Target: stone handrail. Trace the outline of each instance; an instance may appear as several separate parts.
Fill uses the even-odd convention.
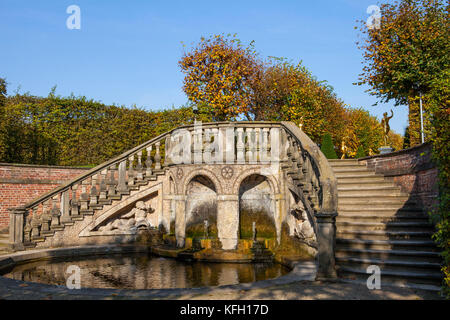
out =
[[[333,214],[337,213],[338,200],[337,193],[337,180],[331,167],[327,159],[316,144],[298,127],[293,122],[281,122],[282,126],[293,136],[297,139],[300,144],[302,149],[310,155],[312,160],[315,162],[315,165],[318,170],[319,179],[322,191],[322,197],[320,205],[320,214],[330,213]]]

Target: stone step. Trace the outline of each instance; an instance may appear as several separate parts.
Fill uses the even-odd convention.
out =
[[[349,230],[378,231],[424,231],[433,232],[434,230],[432,225],[426,221],[422,221],[416,222],[417,221],[409,222],[400,221],[377,222],[346,221],[336,220],[336,226],[339,231]]]
[[[335,174],[336,179],[337,177],[338,186],[342,183],[369,183],[386,182],[390,182],[393,180],[379,175],[342,175],[344,176]]]
[[[336,238],[336,244],[339,249],[343,248],[360,249],[383,250],[406,250],[429,251],[439,252],[434,241],[430,240],[376,240],[356,239],[352,239]]]
[[[415,222],[425,224],[429,224],[429,219],[421,215],[413,216],[399,216],[391,215],[393,216],[383,215],[385,216],[377,215],[379,216],[371,215],[347,215],[349,216],[342,215],[338,215],[335,222],[346,223],[344,222],[355,223],[384,223],[384,224],[392,222]]]
[[[376,173],[372,170],[367,169],[365,166],[341,166],[337,167],[333,167],[332,169],[335,174],[342,173],[350,173],[355,174],[366,173],[370,173],[374,174]]]
[[[396,187],[374,187],[370,188],[356,187],[340,187],[338,184],[338,196],[340,200],[342,196],[347,197],[353,196],[364,197],[362,196],[369,197],[404,197],[408,198],[408,194],[401,192],[400,188]]]
[[[428,214],[423,211],[422,209],[412,205],[407,204],[407,205],[398,206],[398,205],[393,206],[387,205],[382,205],[378,207],[374,206],[367,206],[361,205],[352,207],[351,205],[341,205],[346,208],[341,208],[338,212],[340,216],[353,215],[362,215],[370,216],[368,215],[377,216],[393,216],[391,215],[400,216],[408,216],[427,217],[428,219]]]
[[[376,195],[367,196],[365,195],[340,195],[339,193],[338,197],[339,203],[364,203],[368,204],[375,203],[403,203],[407,202],[411,204],[416,204],[415,200],[406,195]]]
[[[347,168],[353,169],[358,168],[362,168],[367,169],[367,167],[358,163],[348,162],[344,162],[346,163],[340,163],[332,164],[331,167],[333,171],[337,169],[337,170]]]
[[[355,163],[359,163],[357,159],[328,159],[329,164],[332,166],[343,164]]]
[[[441,267],[441,263],[421,261],[418,260],[414,261],[387,259],[365,258],[357,257],[336,257],[336,262],[341,266],[356,266],[361,267],[366,269],[368,266],[373,265],[379,266],[381,270],[385,269],[403,271],[418,271],[422,272],[427,271],[437,271],[439,274]]]
[[[342,189],[351,188],[375,189],[380,189],[394,187],[401,189],[397,186],[391,181],[386,180],[382,179],[383,180],[372,182],[374,181],[356,181],[338,180],[338,190]]]
[[[373,240],[426,240],[431,239],[434,232],[430,231],[385,231],[371,230],[367,231],[361,230],[348,230],[340,228],[336,233],[336,237],[343,239],[350,239]]]
[[[369,258],[386,260],[389,259],[393,260],[414,261],[430,262],[438,264],[442,262],[442,258],[439,252],[428,251],[410,250],[382,250],[362,249],[358,249],[341,247],[337,247],[336,252],[336,257],[350,257]]]
[[[439,292],[442,275],[440,272],[432,271],[425,272],[407,271],[385,269],[381,269],[381,288],[383,288],[383,282],[386,285],[395,285],[399,286],[408,285],[418,285],[423,286],[427,285]],[[337,269],[339,276],[345,278],[354,280],[356,279],[366,281],[371,274],[367,273],[367,269],[363,268],[343,266],[339,266]],[[435,286],[433,288],[429,285]]]
[[[414,211],[415,206],[410,204],[394,203],[373,203],[369,204],[357,203],[351,204],[353,203],[342,203],[338,202],[338,213],[345,212],[349,212],[350,210],[354,210],[357,212],[365,212],[369,213],[377,210],[380,215],[387,216],[394,215],[390,213],[400,211],[404,212],[407,211]]]

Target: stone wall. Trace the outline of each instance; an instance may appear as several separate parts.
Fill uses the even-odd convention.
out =
[[[51,190],[67,181],[72,179],[88,170],[87,168],[81,168],[54,166],[45,166],[33,165],[0,163],[0,230],[6,229],[9,224],[9,215],[8,208],[16,207],[25,204],[35,198]]]
[[[427,143],[415,147],[387,154],[361,158],[359,162],[367,165],[368,169],[373,169],[377,173],[393,178],[394,183],[401,187],[402,191],[409,194],[411,198],[416,200],[426,210],[432,207],[437,202],[438,188],[438,171],[431,157],[431,144]]]

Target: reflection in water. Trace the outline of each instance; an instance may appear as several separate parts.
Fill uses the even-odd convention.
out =
[[[78,265],[81,270],[81,287],[100,288],[154,289],[163,288],[184,288],[235,284],[244,283],[273,278],[280,276],[288,272],[288,269],[278,264],[249,264],[227,263],[184,262],[172,259],[150,256],[142,254],[126,255],[98,256],[94,258],[79,258],[71,260],[57,261],[41,261],[15,267],[11,272],[2,276],[18,280],[60,285],[66,285],[66,280],[71,274],[65,272],[70,265]]]

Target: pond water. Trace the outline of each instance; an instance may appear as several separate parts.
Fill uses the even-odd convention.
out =
[[[289,269],[279,264],[254,263],[256,264],[189,262],[185,262],[169,258],[156,257],[145,254],[132,254],[116,255],[92,257],[45,261],[40,261],[17,266],[10,272],[2,276],[18,280],[58,285],[66,285],[67,280],[74,272],[68,267],[74,265],[80,268],[81,288],[145,289],[176,288],[189,288],[207,286],[227,285],[252,282],[267,279],[275,278],[288,273]]]

